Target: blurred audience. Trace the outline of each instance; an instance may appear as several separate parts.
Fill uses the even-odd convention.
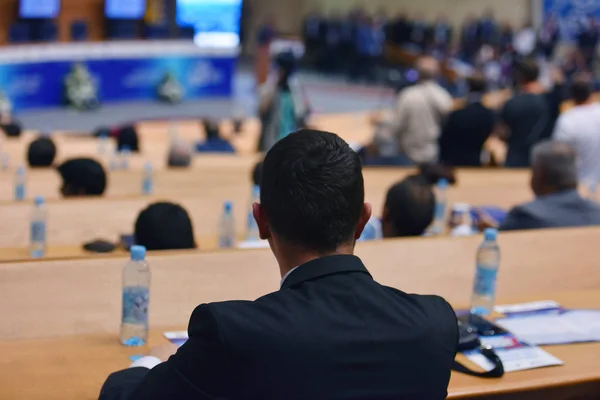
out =
[[[468,167],[481,166],[481,153],[485,142],[494,130],[496,117],[494,112],[482,104],[482,97],[486,91],[486,82],[482,75],[477,74],[468,79],[469,92],[466,100],[467,104],[462,108],[455,111],[450,114],[440,137],[440,159],[443,163],[455,166],[463,166]]]
[[[199,143],[197,143],[195,148],[197,152],[226,153],[234,153],[235,151],[231,143],[220,136],[220,130],[218,122],[208,118],[204,118],[203,121],[203,125],[206,136],[206,141]]]
[[[582,198],[577,191],[578,184],[577,173],[577,159],[575,150],[567,143],[556,141],[544,141],[535,146],[532,156],[532,172],[531,187],[536,197],[534,201],[513,208],[500,226],[500,230],[515,230],[600,225],[600,204],[593,201]]]
[[[121,151],[127,148],[132,152],[139,152],[139,139],[137,130],[134,125],[126,125],[126,126],[119,128],[117,134],[117,150]]]
[[[432,57],[422,57],[417,61],[418,81],[415,85],[402,90],[399,94],[391,129],[392,135],[396,138],[399,152],[404,154],[415,163],[433,162],[437,160],[439,151],[438,144],[442,124],[453,105],[453,100],[449,93],[435,81],[439,73],[439,63]]]
[[[570,93],[574,106],[559,116],[554,132],[553,139],[569,143],[577,151],[578,165],[578,177],[581,182],[594,183],[600,181],[600,105],[592,99],[593,86],[589,77],[582,74],[574,78],[570,88]]]
[[[101,196],[105,191],[107,183],[107,177],[104,169],[100,163],[90,158],[75,158],[66,161],[57,168],[62,178],[62,183],[61,192],[64,197],[87,196]]]
[[[177,204],[166,202],[158,202],[150,205],[140,212],[135,223],[135,231],[134,235],[136,244],[145,246],[147,250],[163,250],[186,249],[196,248],[192,223],[188,214],[184,208]]]
[[[53,164],[56,154],[56,147],[53,141],[48,137],[39,137],[31,142],[28,147],[27,156],[28,163],[31,168],[45,167],[49,167]]]

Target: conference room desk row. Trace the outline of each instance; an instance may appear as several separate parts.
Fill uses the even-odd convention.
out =
[[[145,349],[122,348],[117,341],[121,301],[121,272],[126,260],[124,256],[115,258],[20,262],[0,264],[0,316],[0,369],[2,398],[36,399],[91,399],[96,397],[103,379],[112,371],[129,365],[128,355],[141,354]],[[151,345],[160,344],[162,331],[185,329],[191,312],[200,303],[231,299],[254,299],[279,288],[279,272],[274,258],[268,250],[199,253],[191,251],[149,253],[148,260],[152,273],[150,312]],[[502,256],[498,280],[498,303],[552,299],[567,307],[592,308],[600,306],[600,278],[595,255],[588,250],[596,244],[600,228],[582,228],[503,233],[498,237]],[[400,239],[358,244],[357,252],[374,277],[381,283],[412,293],[435,293],[443,296],[458,309],[469,304],[475,267],[474,256],[481,237],[462,238]],[[549,352],[566,362],[564,366],[510,373],[500,380],[486,380],[453,374],[450,386],[450,398],[478,398],[489,396],[500,398],[574,398],[573,393],[589,395],[599,393],[600,365],[597,361],[600,344],[580,344],[546,348]]]
[[[152,202],[170,200],[183,206],[191,217],[196,237],[215,237],[224,201],[229,200],[234,202],[234,217],[238,236],[244,236],[249,209],[251,191],[250,170],[253,163],[249,162],[245,168],[214,171],[187,173],[177,171],[167,173],[165,180],[159,174],[157,182],[157,194],[149,196],[77,198],[47,201],[47,242],[49,246],[78,246],[85,242],[97,239],[116,240],[120,235],[133,233],[135,221],[139,212]],[[448,189],[449,204],[464,202],[474,205],[494,205],[508,209],[514,205],[533,198],[527,184],[528,174],[524,171],[503,171],[461,170],[458,174],[459,184]],[[31,202],[12,202],[0,205],[0,248],[25,248],[29,242],[29,222],[33,206]],[[367,168],[364,173],[366,198],[373,206],[373,215],[381,217],[387,189],[414,169],[375,169]],[[122,185],[134,189],[141,187],[141,176],[132,173],[131,183]],[[161,189],[161,184],[171,179],[181,182],[165,190]]]

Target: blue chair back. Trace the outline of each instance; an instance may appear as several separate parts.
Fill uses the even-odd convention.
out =
[[[10,26],[9,31],[8,39],[9,43],[23,43],[31,41],[31,35],[30,28],[27,24],[21,23],[15,23]]]
[[[79,20],[71,22],[70,31],[70,37],[72,41],[84,41],[88,39],[88,24],[84,21]]]

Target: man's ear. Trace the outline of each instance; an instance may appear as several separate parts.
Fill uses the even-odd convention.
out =
[[[266,240],[270,238],[271,234],[267,216],[265,212],[263,207],[258,203],[254,203],[252,206],[253,212],[253,216],[257,224],[259,232],[260,239]]]
[[[367,203],[364,203],[362,209],[360,217],[357,226],[354,237],[355,241],[359,239],[366,225],[371,217],[372,212],[372,208],[371,204]]]

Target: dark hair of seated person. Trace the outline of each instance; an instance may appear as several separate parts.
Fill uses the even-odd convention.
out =
[[[206,136],[206,140],[216,139],[220,137],[220,128],[218,122],[212,119],[208,118],[203,118],[202,123],[203,126],[205,131]]]
[[[401,237],[420,236],[425,232],[432,222],[434,218],[435,204],[435,197],[430,183],[423,175],[411,175],[391,187],[387,193],[382,219],[382,233],[385,238],[394,237]]]
[[[326,255],[353,247],[369,218],[371,211],[370,206],[364,203],[364,186],[361,163],[358,154],[349,147],[347,143],[335,134],[316,130],[301,130],[290,134],[276,143],[266,155],[263,165],[260,198],[260,204],[254,211],[261,233],[261,237],[266,238],[263,232],[270,232],[276,258],[278,252],[285,253],[297,249],[314,254]]]
[[[455,173],[454,168],[452,167],[437,163],[424,163],[419,165],[419,174],[431,185],[437,184],[439,180],[443,179],[447,180],[450,185],[454,185],[457,181]]]
[[[53,141],[47,137],[41,137],[34,140],[29,144],[27,152],[27,158],[29,166],[33,168],[42,167],[50,167],[54,161],[56,154],[56,147]]]
[[[88,158],[76,158],[65,161],[57,168],[62,178],[62,183],[61,192],[65,197],[82,196],[99,196],[103,194],[107,185],[107,177],[104,169],[100,163],[95,160]]]
[[[258,186],[260,187],[262,179],[263,167],[263,161],[259,161],[261,162],[257,162],[252,171],[252,179],[253,185]]]
[[[139,152],[139,139],[137,131],[134,125],[128,125],[121,128],[117,137],[117,150],[122,151],[127,146],[131,152]]]
[[[5,124],[0,124],[0,129],[4,132],[7,137],[11,137],[13,138],[20,137],[22,132],[22,128],[21,125],[13,121],[13,122]]]
[[[147,250],[162,250],[185,249],[191,249],[196,247],[192,223],[188,214],[184,208],[177,204],[166,202],[158,202],[150,205],[140,212],[135,223],[135,230],[134,235],[136,244],[145,246]]]

